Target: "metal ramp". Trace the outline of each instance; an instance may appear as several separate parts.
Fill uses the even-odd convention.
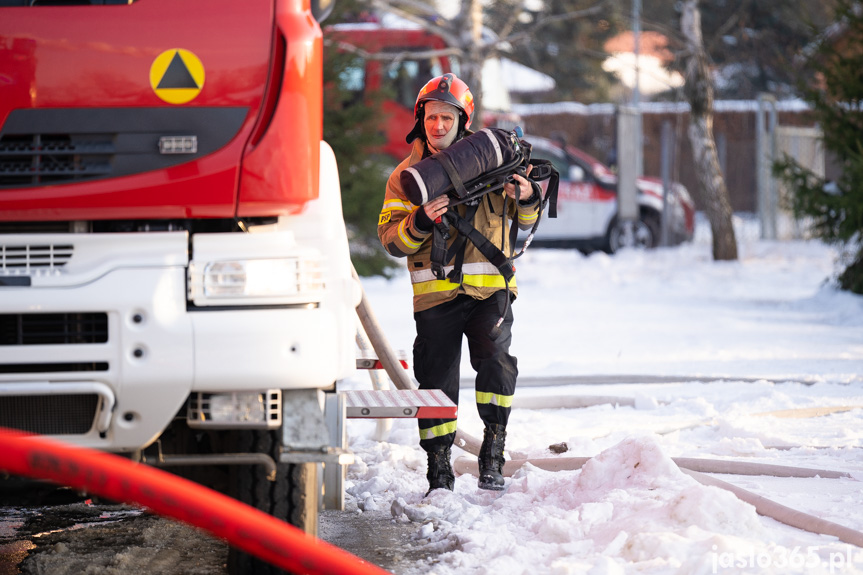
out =
[[[346,418],[430,418],[453,419],[457,418],[457,406],[440,390],[354,390],[341,392],[345,395]]]

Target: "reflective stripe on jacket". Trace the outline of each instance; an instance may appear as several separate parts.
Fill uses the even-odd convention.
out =
[[[425,143],[418,138],[414,143],[410,156],[401,162],[388,179],[385,198],[379,218],[378,229],[379,238],[386,251],[395,257],[406,257],[413,287],[414,312],[418,312],[455,298],[460,291],[478,299],[485,299],[495,292],[506,287],[503,276],[476,248],[470,241],[466,242],[462,268],[463,278],[461,285],[452,282],[448,279],[438,280],[431,271],[432,231],[420,231],[415,224],[417,210],[421,208],[412,204],[406,197],[402,189],[399,176],[403,170],[421,160],[425,152]],[[507,222],[514,219],[520,229],[529,229],[537,219],[540,202],[538,195],[536,201],[526,206],[511,200],[501,192],[484,195],[472,221],[473,226],[506,254],[511,254],[508,225],[502,225],[502,214],[505,202],[507,207]],[[458,234],[451,226],[448,247],[454,242]],[[514,277],[509,284],[513,294],[518,294]],[[455,207],[462,216],[466,206],[460,205]],[[445,267],[446,274],[453,269],[452,264]]]

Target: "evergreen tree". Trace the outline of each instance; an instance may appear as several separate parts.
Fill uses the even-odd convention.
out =
[[[705,48],[716,77],[716,99],[754,99],[762,92],[769,92],[780,98],[797,97],[793,61],[796,55],[815,38],[813,31],[828,24],[833,15],[835,0],[773,0],[769,2],[759,2],[755,0],[718,0],[702,3],[700,7]],[[643,0],[643,27],[647,30],[655,30],[668,35],[675,41],[674,27],[680,4],[679,0]]]
[[[845,268],[838,279],[841,288],[863,295],[863,178],[863,46],[863,5],[854,0],[838,0],[837,23],[826,30],[813,52],[807,59],[803,77],[819,77],[819,82],[801,86],[801,91],[813,106],[824,135],[823,140],[825,149],[833,154],[842,172],[837,182],[828,182],[801,166],[788,156],[774,165],[774,173],[786,182],[793,193],[791,201],[795,216],[811,218],[815,235],[829,242],[842,245],[846,255]]]
[[[337,159],[342,196],[343,212],[348,232],[352,260],[359,276],[381,275],[388,276],[399,264],[384,251],[377,236],[377,223],[385,192],[386,181],[393,162],[376,155],[374,150],[384,143],[383,126],[385,120],[381,104],[385,94],[365,91],[362,95],[351,90],[349,79],[352,71],[364,69],[362,59],[354,55],[340,52],[333,46],[325,46],[324,71],[324,138],[332,148]],[[354,17],[361,4],[347,0],[341,0],[327,24]]]

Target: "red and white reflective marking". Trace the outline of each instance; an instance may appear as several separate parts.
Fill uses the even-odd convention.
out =
[[[343,391],[346,401],[346,418],[430,418],[453,419],[457,418],[457,407],[441,390],[390,390],[384,391],[364,390]]]
[[[362,369],[379,370],[384,369],[382,362],[376,358],[357,358],[356,363],[356,369]],[[399,362],[403,369],[408,369],[408,362],[403,359],[399,359]]]

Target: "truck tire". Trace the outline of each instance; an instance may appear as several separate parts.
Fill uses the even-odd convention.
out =
[[[236,431],[238,451],[269,454],[278,463],[275,481],[268,480],[266,468],[259,465],[247,465],[235,466],[232,470],[232,495],[239,500],[317,537],[319,500],[318,463],[291,464],[279,463],[281,445],[279,431]],[[246,574],[277,575],[285,572],[247,553],[231,548],[228,557],[228,572],[234,575]]]

